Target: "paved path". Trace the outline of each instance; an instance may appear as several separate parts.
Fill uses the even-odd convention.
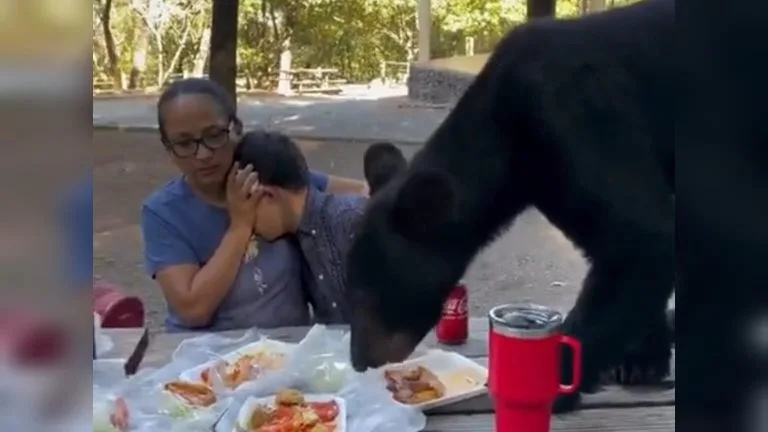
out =
[[[358,141],[387,140],[400,143],[423,143],[448,114],[447,108],[418,106],[406,98],[399,96],[375,100],[330,98],[255,98],[241,97],[238,109],[240,116],[248,127],[258,126],[278,129],[297,137],[341,141]],[[134,97],[130,98],[93,99],[93,124],[101,128],[129,128],[151,130],[156,129],[155,97]]]

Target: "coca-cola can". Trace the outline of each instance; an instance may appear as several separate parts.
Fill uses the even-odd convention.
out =
[[[439,343],[450,345],[456,345],[465,343],[468,339],[469,329],[468,300],[468,291],[464,283],[460,282],[451,292],[443,307],[441,318],[436,327],[436,336]]]

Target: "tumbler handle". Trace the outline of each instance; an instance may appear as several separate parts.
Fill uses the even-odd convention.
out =
[[[572,357],[573,361],[572,368],[572,382],[567,385],[560,384],[559,388],[559,394],[571,394],[577,391],[581,383],[582,365],[582,348],[580,342],[576,339],[569,336],[561,335],[559,342],[569,347],[572,351]]]

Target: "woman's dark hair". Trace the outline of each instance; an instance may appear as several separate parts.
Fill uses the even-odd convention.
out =
[[[235,106],[231,98],[224,88],[214,81],[202,78],[187,78],[175,81],[166,88],[158,99],[157,106],[158,125],[162,143],[167,141],[164,126],[163,107],[168,103],[180,96],[191,95],[204,95],[210,98],[220,111],[223,117],[234,124],[235,132],[239,134],[242,133],[243,126],[241,121],[237,116]]]
[[[309,171],[303,154],[295,142],[289,137],[280,133],[260,130],[246,133],[239,142],[235,150],[234,159],[242,168],[250,164],[259,175],[259,182],[264,185],[273,186],[292,191],[300,190],[308,186],[309,180]]]

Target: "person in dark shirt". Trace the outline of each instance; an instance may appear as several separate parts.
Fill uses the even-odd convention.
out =
[[[267,241],[274,241],[289,236],[297,242],[304,257],[303,283],[311,303],[315,321],[323,324],[348,323],[351,312],[346,299],[344,261],[353,234],[354,224],[362,213],[367,199],[359,195],[339,195],[327,193],[309,186],[309,172],[305,158],[296,144],[288,136],[275,132],[258,131],[245,134],[235,150],[235,160],[242,166],[251,165],[258,174],[263,194],[257,204],[258,208],[254,233]]]

